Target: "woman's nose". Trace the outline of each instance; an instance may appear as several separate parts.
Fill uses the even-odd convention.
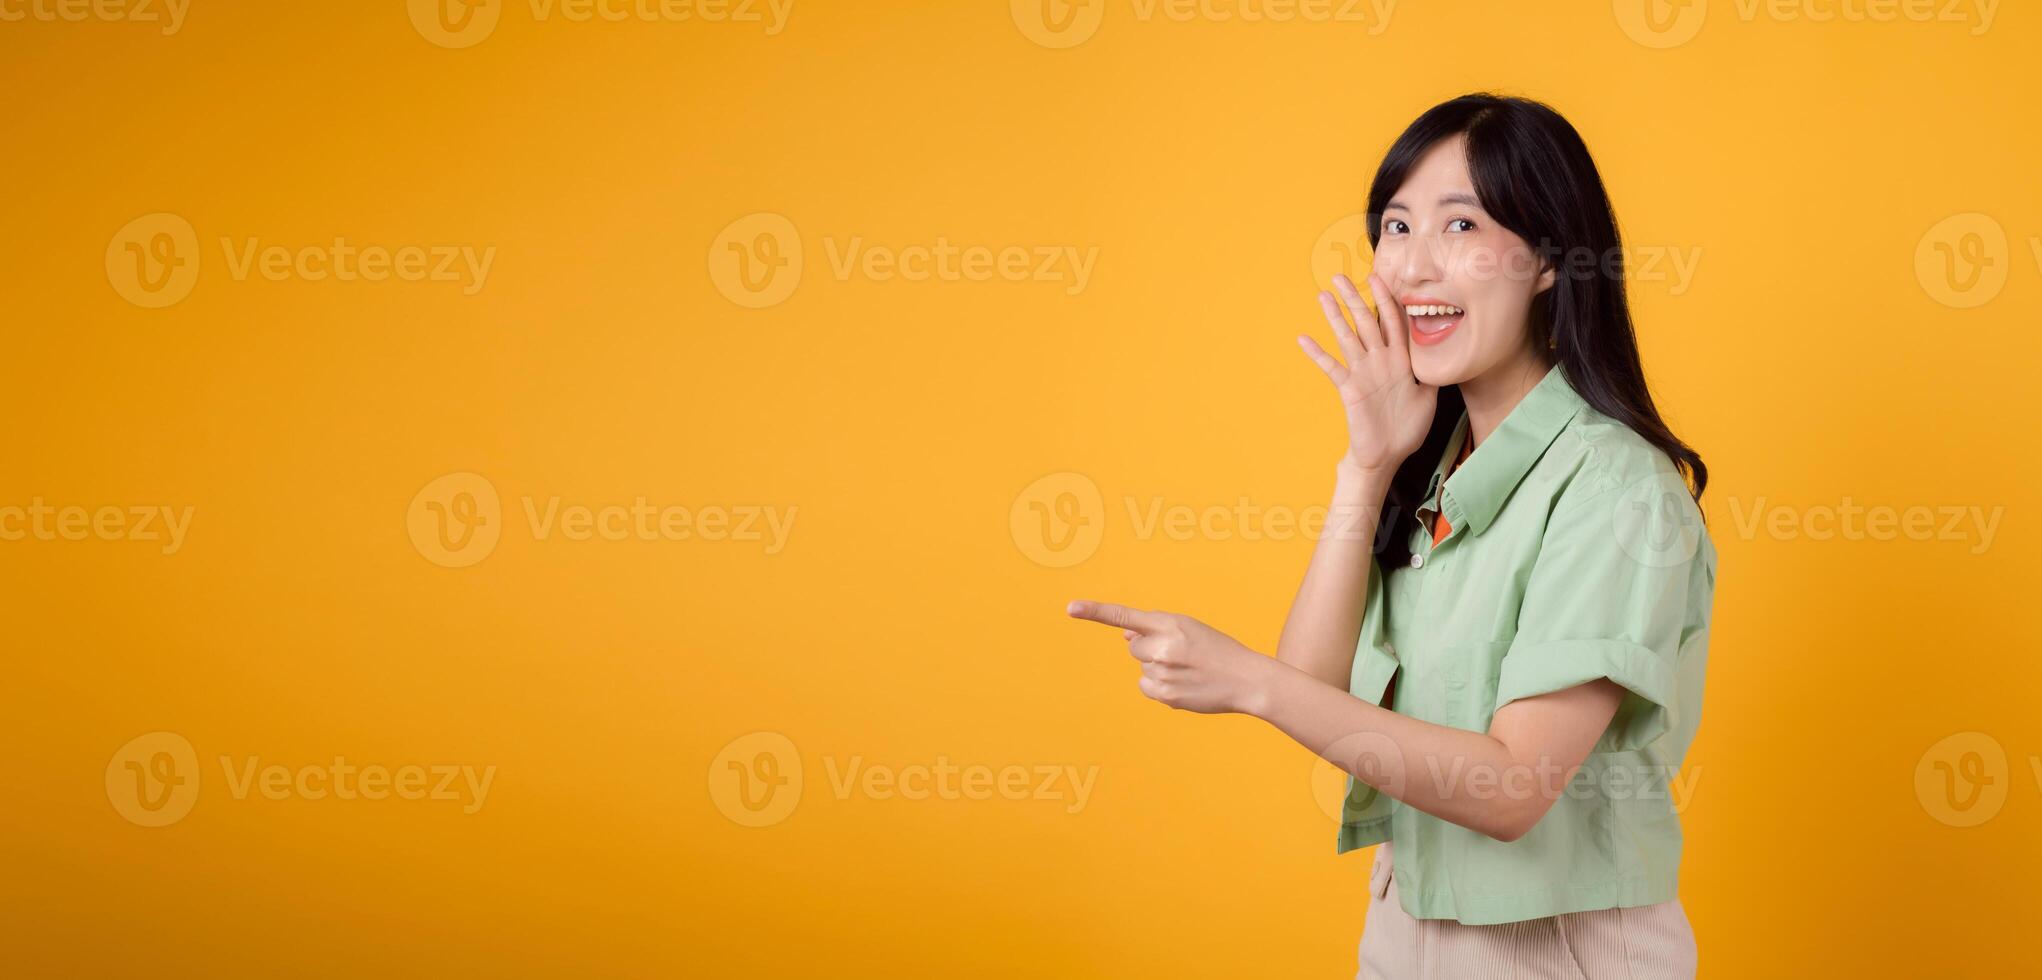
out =
[[[1410,235],[1403,244],[1397,265],[1398,280],[1408,284],[1430,282],[1438,279],[1441,262],[1437,251],[1439,244],[1437,240],[1424,236]]]

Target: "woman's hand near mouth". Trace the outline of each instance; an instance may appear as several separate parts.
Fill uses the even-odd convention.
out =
[[[1372,313],[1352,281],[1346,275],[1336,275],[1333,282],[1340,296],[1322,290],[1318,298],[1347,363],[1343,364],[1305,334],[1298,337],[1301,346],[1335,386],[1346,414],[1350,446],[1340,466],[1385,480],[1421,444],[1430,427],[1437,404],[1438,387],[1417,382],[1411,367],[1408,327],[1404,313],[1381,280],[1372,274],[1368,280],[1378,313]],[[1350,328],[1342,311],[1343,302],[1354,323]]]

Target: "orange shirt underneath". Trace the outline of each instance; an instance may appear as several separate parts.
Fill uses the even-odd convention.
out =
[[[1444,516],[1443,511],[1436,511],[1432,526],[1433,538],[1433,543],[1436,547],[1451,531],[1451,525]],[[1455,461],[1446,472],[1449,476],[1471,452],[1472,438],[1465,438]],[[1437,497],[1434,502],[1436,507],[1440,504]]]
[[[1442,513],[1436,511],[1432,526],[1433,534],[1433,543],[1436,547],[1451,530],[1451,526]],[[1380,703],[1383,707],[1394,710],[1394,699],[1398,681],[1401,676],[1400,672],[1392,676]],[[1471,439],[1466,439],[1463,443],[1454,463],[1448,469],[1447,476],[1469,455],[1472,445]],[[1438,499],[1433,502],[1438,506]]]

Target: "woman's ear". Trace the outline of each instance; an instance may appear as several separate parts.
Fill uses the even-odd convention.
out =
[[[1552,264],[1542,262],[1534,295],[1548,291],[1556,282],[1556,271]]]

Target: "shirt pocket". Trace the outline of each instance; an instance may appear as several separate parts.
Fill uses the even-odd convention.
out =
[[[1511,640],[1462,642],[1445,647],[1443,664],[1445,715],[1452,726],[1472,731],[1486,731],[1493,716],[1502,660],[1512,644]]]

